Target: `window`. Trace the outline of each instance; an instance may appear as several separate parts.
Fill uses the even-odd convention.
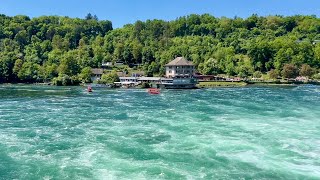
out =
[[[172,73],[171,69],[170,71],[169,69],[169,73]]]

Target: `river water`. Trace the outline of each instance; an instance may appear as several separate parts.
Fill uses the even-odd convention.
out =
[[[21,85],[0,85],[0,179],[320,179],[320,86],[219,88],[192,90],[172,90],[162,91],[160,95],[150,95],[143,90],[118,90],[94,89],[93,93],[87,93],[83,87],[60,87]]]

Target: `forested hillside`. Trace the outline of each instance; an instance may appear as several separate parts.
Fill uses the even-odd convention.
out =
[[[294,16],[290,17],[274,16],[261,17],[255,14],[246,19],[238,18],[217,18],[207,14],[182,17],[169,22],[161,20],[149,20],[145,22],[139,21],[114,30],[110,21],[99,21],[97,17],[89,14],[83,19],[54,16],[45,16],[31,19],[26,16],[9,17],[4,15],[0,15],[0,82],[48,82],[57,77],[70,79],[70,82],[89,81],[90,68],[100,67],[102,62],[111,62],[122,61],[128,64],[141,64],[141,68],[149,75],[164,73],[163,65],[177,56],[183,56],[195,63],[199,72],[206,74],[218,74],[237,75],[243,77],[255,75],[268,72],[275,76],[280,75],[291,77],[297,76],[299,72],[306,76],[311,76],[320,70],[320,19],[314,16]]]

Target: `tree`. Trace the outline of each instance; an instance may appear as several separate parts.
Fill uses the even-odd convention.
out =
[[[297,67],[295,65],[291,64],[285,64],[282,71],[281,72],[281,73],[284,78],[293,78],[297,77],[299,73]]]
[[[88,13],[85,17],[86,20],[90,20],[94,18],[93,17],[91,13]]]
[[[142,61],[142,52],[141,54],[143,47],[140,43],[139,43],[135,41],[132,43],[133,48],[132,46],[132,53],[134,60],[135,58],[136,63],[141,63]]]
[[[299,74],[302,76],[308,77],[309,78],[310,76],[311,78],[314,73],[313,69],[307,64],[303,64],[301,67]]]
[[[98,21],[98,19],[97,15],[94,15],[93,18],[94,20]]]
[[[76,59],[75,60],[76,55],[76,51],[70,51],[62,57],[60,64],[58,68],[58,71],[59,75],[63,75],[63,74],[71,76],[77,75],[79,72],[80,68],[78,63]]]
[[[23,31],[20,31],[16,34],[14,39],[22,46],[26,45],[28,41],[28,38],[26,30],[21,30]]]
[[[63,74],[64,75],[60,75],[52,80],[53,84],[59,86],[75,85],[78,85],[80,83],[76,76],[71,76],[71,77],[67,75]]]
[[[271,69],[268,73],[269,80],[270,79],[277,79],[279,75],[279,72],[277,70]]]
[[[24,62],[20,59],[17,59],[15,62],[13,70],[14,75],[15,73],[17,76],[22,67],[23,63]]]
[[[59,35],[54,35],[52,41],[52,45],[53,49],[58,49],[62,50],[63,48],[63,40],[61,36]]]
[[[87,67],[82,69],[80,74],[79,75],[79,80],[83,82],[84,83],[90,83],[91,81],[91,76],[92,72],[90,67]]]
[[[319,68],[320,66],[320,43],[319,43],[315,46],[314,51],[314,57],[315,63],[314,61],[315,67]]]
[[[264,37],[261,37],[257,38],[253,41],[249,42],[249,46],[248,44],[247,51],[248,55],[253,61],[254,66],[255,70],[264,71],[266,70],[266,63],[271,59],[273,55],[273,51],[271,46],[268,42],[268,39],[265,39]]]
[[[44,65],[44,70],[43,77],[44,81],[51,80],[58,75],[57,68],[59,67],[54,63],[52,64],[48,64]]]
[[[319,80],[320,80],[320,73],[316,74],[314,74],[313,78]]]
[[[238,61],[237,64],[236,71],[239,77],[243,78],[247,77],[253,74],[254,70],[254,68],[252,64],[252,60],[247,56],[239,55],[237,57]]]
[[[35,64],[31,62],[24,62],[18,74],[18,77],[22,80],[26,82],[34,82],[38,80],[39,76],[39,65]]]
[[[253,77],[256,78],[261,78],[262,76],[262,72],[258,71],[256,71],[253,73]]]
[[[275,59],[275,63],[274,63],[277,70],[281,70],[281,69],[285,63],[291,62],[293,58],[294,54],[294,52],[292,48],[281,48],[276,54]]]
[[[99,83],[106,84],[113,84],[114,82],[118,82],[120,81],[119,77],[116,72],[110,72],[112,73],[104,74],[103,74],[100,81],[99,82]]]
[[[171,21],[155,20],[138,21],[133,24],[127,24],[121,28],[113,29],[111,21],[106,20],[100,21],[96,15],[89,13],[84,19],[54,16],[44,16],[32,18],[25,16],[10,17],[5,15],[0,15],[0,82],[16,82],[20,81],[29,82],[37,81],[41,82],[53,80],[62,84],[76,84],[80,76],[84,82],[88,80],[88,68],[99,68],[103,62],[111,62],[122,61],[127,66],[134,64],[143,64],[135,70],[145,71],[147,75],[162,75],[164,71],[164,65],[177,56],[184,56],[195,64],[198,71],[207,74],[217,74],[238,75],[242,77],[253,76],[258,77],[261,73],[268,73],[271,77],[276,78],[278,74],[287,74],[285,64],[291,64],[300,68],[300,74],[312,77],[310,68],[319,73],[320,63],[320,43],[316,40],[320,40],[320,18],[313,16],[270,16],[262,17],[255,14],[245,19],[236,17],[232,18],[217,18],[209,14],[199,15],[193,14],[181,17]],[[114,71],[120,67],[112,67]]]
[[[157,64],[154,62],[152,62],[148,67],[147,71],[147,75],[149,76],[153,76],[155,73],[159,72],[159,68],[158,64]]]
[[[201,71],[202,73],[207,75],[218,74],[220,71],[219,67],[218,62],[216,59],[210,58],[209,60],[204,63],[203,64],[202,71]]]

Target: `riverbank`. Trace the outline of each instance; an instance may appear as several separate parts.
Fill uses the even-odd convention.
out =
[[[198,88],[208,88],[227,87],[231,87],[238,88],[236,87],[255,86],[289,86],[308,85],[306,84],[315,85],[320,85],[320,82],[281,82],[277,81],[271,82],[254,82],[250,81],[246,82],[242,81],[237,81],[233,82],[229,81],[201,81],[203,82],[199,82],[196,86]],[[26,83],[2,83],[4,84],[0,84],[1,85],[26,85],[45,86],[56,86],[49,83],[30,83],[32,84]],[[98,87],[99,88],[112,88],[116,89],[120,87],[113,87],[101,84],[80,84],[75,86],[81,86],[86,87],[89,85],[93,87],[94,88]],[[133,88],[137,89],[147,89],[146,87],[140,86],[138,86]]]
[[[247,83],[243,82],[234,82],[218,81],[208,81],[204,82],[199,82],[199,84],[197,84],[197,87],[200,88],[204,88],[221,87],[243,87],[247,85]]]
[[[314,81],[305,82],[295,81],[232,81],[203,81],[198,83],[197,86],[199,88],[205,88],[224,87],[235,87],[254,86],[288,86],[307,85],[307,84],[314,85],[320,85],[320,82]]]

